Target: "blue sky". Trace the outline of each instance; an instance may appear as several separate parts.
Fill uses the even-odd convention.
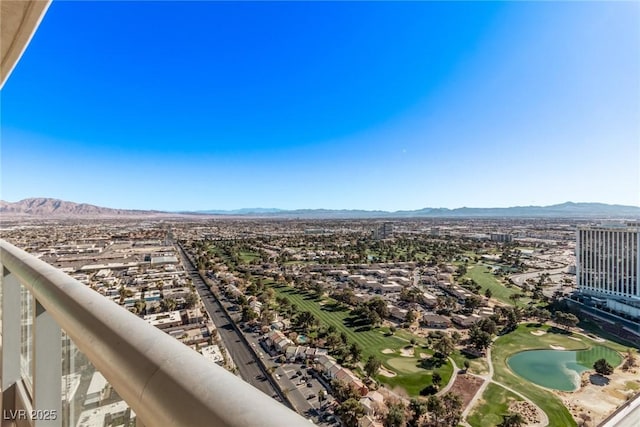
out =
[[[640,205],[640,2],[505,2],[312,3],[134,2],[53,2],[26,52],[1,92],[1,199],[11,201],[40,196],[121,208],[174,210],[231,209],[246,207],[379,209],[392,210],[432,207],[547,205],[571,200]]]

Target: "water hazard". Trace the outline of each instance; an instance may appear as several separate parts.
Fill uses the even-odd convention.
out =
[[[574,391],[580,386],[580,374],[586,370],[593,369],[593,365],[596,360],[604,358],[614,367],[621,363],[621,356],[613,350],[602,346],[594,346],[587,350],[570,351],[562,350],[535,350],[525,351],[515,354],[506,361],[509,367],[518,375],[534,383],[544,387],[564,391]]]

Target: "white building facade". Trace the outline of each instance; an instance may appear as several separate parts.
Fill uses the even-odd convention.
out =
[[[623,225],[579,226],[577,232],[576,259],[576,273],[578,290],[582,293],[599,299],[606,300],[606,305],[611,309],[637,315],[640,302],[640,223],[630,223]]]

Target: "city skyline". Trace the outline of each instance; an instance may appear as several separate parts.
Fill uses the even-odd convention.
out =
[[[640,206],[640,76],[640,5],[632,3],[471,3],[184,3],[54,2],[2,92],[2,200],[14,201],[38,195],[122,209],[193,210],[240,208],[406,210],[425,208],[543,206],[572,201]]]

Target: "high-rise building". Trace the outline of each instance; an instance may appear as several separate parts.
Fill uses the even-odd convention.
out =
[[[373,231],[373,238],[376,239],[386,239],[392,237],[393,231],[393,224],[390,222],[385,222],[379,226],[375,229]]]
[[[507,233],[491,233],[490,236],[490,240],[495,242],[508,243],[513,241],[513,237],[511,234]]]
[[[589,296],[599,301],[609,309],[634,316],[640,318],[640,223],[628,223],[624,225],[579,226],[577,232],[576,259],[576,273],[578,290],[584,295]]]

